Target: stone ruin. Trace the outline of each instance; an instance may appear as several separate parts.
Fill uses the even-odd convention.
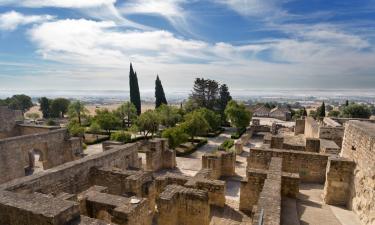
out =
[[[79,138],[70,137],[66,128],[30,125],[22,124],[22,113],[7,108],[2,106],[0,109],[0,173],[0,184],[26,175],[33,172],[36,161],[35,156],[40,157],[37,163],[41,164],[42,169],[48,169],[82,157],[82,144]]]
[[[103,143],[104,152],[63,164],[37,174],[16,179],[0,185],[0,224],[9,225],[34,224],[39,225],[85,225],[94,224],[149,225],[153,224],[168,225],[205,225],[212,224],[212,215],[216,213],[220,215],[229,210],[231,215],[239,216],[241,212],[249,216],[250,221],[236,224],[258,224],[269,225],[286,224],[283,220],[284,201],[286,197],[296,204],[301,185],[308,183],[325,185],[322,198],[326,204],[337,205],[353,210],[365,225],[370,225],[375,223],[374,213],[375,177],[374,170],[375,124],[349,120],[345,125],[345,134],[343,138],[342,149],[339,154],[333,154],[322,151],[322,139],[311,137],[305,137],[305,132],[294,136],[306,138],[303,145],[293,145],[285,134],[281,133],[271,136],[261,147],[251,148],[249,154],[242,154],[247,160],[246,176],[242,178],[236,174],[236,152],[218,151],[202,155],[202,168],[194,177],[178,174],[176,167],[176,158],[174,150],[169,149],[165,139],[150,140],[145,146],[146,162],[143,166],[138,154],[140,143],[125,144],[110,142]],[[237,209],[228,206],[232,202],[225,198],[227,193],[226,180],[231,177],[239,180],[240,195]],[[267,128],[256,124],[247,133],[251,136],[257,132],[267,132]],[[296,205],[291,217],[298,217]],[[56,132],[52,130],[45,133]]]
[[[373,197],[375,193],[375,156],[374,152],[375,146],[375,124],[358,121],[346,121],[342,147],[340,154],[330,154],[320,151],[319,138],[307,138],[305,149],[291,149],[285,142],[282,136],[273,136],[270,143],[258,148],[251,148],[247,160],[248,164],[246,177],[241,181],[240,198],[240,209],[251,215],[254,224],[260,221],[264,224],[281,224],[282,219],[280,215],[282,210],[280,199],[284,196],[295,199],[299,191],[299,184],[304,183],[324,184],[323,200],[326,204],[339,206],[348,208],[357,214],[363,224],[369,225],[375,223],[375,202]]]

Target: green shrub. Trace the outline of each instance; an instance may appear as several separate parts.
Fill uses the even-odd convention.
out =
[[[131,141],[131,134],[127,132],[121,131],[117,131],[119,132],[115,132],[111,134],[111,138],[110,139],[114,141],[118,141],[120,142],[127,143]]]
[[[230,149],[234,146],[234,140],[230,139],[225,140],[219,147],[219,150],[226,150],[226,151]]]
[[[238,131],[237,131],[231,135],[231,139],[239,139],[243,134],[244,133],[246,132],[246,128],[242,128]]]
[[[183,129],[179,127],[172,127],[174,128],[169,128],[163,131],[162,136],[164,138],[168,138],[169,146],[169,147],[173,149],[185,142],[188,141],[189,136],[185,133]]]
[[[53,119],[49,119],[46,124],[49,126],[56,126],[57,124]]]
[[[82,146],[83,150],[86,150],[87,148],[87,144],[83,143]]]

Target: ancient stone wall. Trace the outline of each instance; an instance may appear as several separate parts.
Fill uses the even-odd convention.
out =
[[[303,119],[297,119],[295,123],[294,134],[296,135],[300,134],[304,134],[305,128],[305,120]]]
[[[22,111],[18,110],[12,110],[10,109],[6,106],[0,106],[0,139],[18,135],[18,131],[15,128],[18,120],[23,120],[23,116]]]
[[[248,157],[248,168],[267,169],[272,157],[278,157],[283,158],[283,165],[282,167],[284,172],[294,173],[298,173],[302,182],[310,182],[325,183],[325,173],[329,155],[325,154],[298,151],[288,150],[273,149],[259,148],[252,148]]]
[[[169,185],[161,194],[157,200],[157,205],[159,214],[158,217],[158,224],[167,225],[208,225],[210,221],[210,207],[208,201],[208,196],[206,191],[188,188],[176,185]]]
[[[305,120],[305,132],[304,130],[305,137],[310,138],[319,138],[319,126],[318,122],[313,119],[315,118],[310,117],[306,117]]]
[[[43,166],[44,169],[48,169],[61,164],[80,158],[82,153],[82,148],[80,140],[76,138],[70,138],[66,129],[59,129],[53,131],[28,135],[19,136],[3,139],[0,140],[0,183],[1,183],[20,177],[25,176],[25,168],[29,167],[31,159],[30,156],[35,150],[39,153],[42,160]]]
[[[17,192],[22,192],[31,193],[35,192],[48,193],[57,193],[61,192],[74,193],[78,193],[87,189],[91,186],[90,179],[90,169],[94,167],[116,167],[121,169],[134,168],[140,168],[141,166],[139,163],[137,149],[137,144],[132,143],[119,146],[105,152],[87,157],[60,165],[50,170],[47,170],[41,173],[17,179],[11,182],[0,185],[0,191],[4,189]]]
[[[353,161],[341,158],[331,157],[328,162],[326,174],[326,180],[324,188],[324,195],[323,197],[326,204],[345,206],[347,205],[349,198],[350,189],[350,185],[352,178],[355,165]]]
[[[209,203],[211,205],[215,205],[220,207],[224,207],[225,203],[225,194],[226,190],[224,181],[218,180],[209,179],[211,171],[203,169],[194,177],[190,177],[182,175],[167,173],[166,175],[162,176],[156,178],[156,188],[158,195],[163,192],[165,188],[169,185],[173,184],[187,187],[206,191],[208,193]]]
[[[281,214],[281,184],[282,177],[281,179],[282,160],[284,159],[273,157],[270,163],[267,178],[264,182],[264,184],[258,200],[253,219],[253,224],[259,224],[260,219],[264,225],[276,225],[280,224]]]
[[[340,148],[342,146],[342,142],[345,128],[343,127],[320,127],[319,130],[319,138],[324,139],[330,140],[334,141]]]
[[[314,138],[306,138],[306,145],[305,150],[308,152],[314,152],[319,153],[320,151],[320,139]]]
[[[236,154],[237,153],[233,152],[218,151],[214,153],[206,153],[206,154],[202,156],[202,169],[208,169],[212,170],[211,175],[211,179],[218,179],[222,176],[231,176],[235,175],[235,170]]]
[[[163,138],[156,138],[158,139],[153,139],[149,141],[148,145],[148,149],[146,151],[146,170],[155,171],[157,171],[161,169],[172,169],[176,167],[176,154],[175,150],[171,149],[169,149],[168,144],[168,140]]]
[[[260,196],[262,190],[266,179],[274,176],[274,171],[279,169],[281,176],[281,194],[288,197],[295,198],[299,192],[299,175],[295,173],[290,173],[282,172],[282,161],[277,158],[272,158],[269,167],[266,169],[261,169],[249,168],[247,171],[247,176],[241,181],[240,192],[240,210],[250,214],[255,206],[259,200]]]
[[[139,170],[126,170],[114,168],[105,167],[99,168],[95,167],[91,168],[90,181],[91,185],[103,186],[108,188],[108,193],[111,194],[124,196],[125,195],[132,196],[136,196],[140,198],[147,198],[150,205],[150,210],[154,211],[155,207],[155,201],[156,193],[155,184],[153,178],[152,172],[148,172]]]
[[[375,200],[374,202],[375,191],[375,124],[357,121],[350,121],[345,124],[345,131],[342,149],[341,156],[354,161],[356,165],[355,167],[350,185],[350,192],[349,196],[348,207],[358,214],[363,224],[369,225],[375,223]]]
[[[17,127],[19,135],[27,135],[39,133],[45,133],[54,130],[59,129],[62,127],[56,126],[50,126],[32,125],[23,124],[19,124],[15,127]]]

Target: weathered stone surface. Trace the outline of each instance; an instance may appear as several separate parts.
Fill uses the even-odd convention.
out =
[[[235,175],[235,170],[236,154],[237,153],[233,152],[218,151],[214,153],[206,153],[206,154],[202,156],[202,169],[208,169],[212,170],[211,173],[211,179],[218,179],[223,176],[231,176]]]
[[[292,173],[298,173],[302,182],[310,182],[325,183],[325,173],[329,155],[325,154],[308,152],[288,150],[275,149],[263,148],[250,148],[250,154],[248,158],[248,168],[252,168],[267,169],[272,157],[279,157],[283,159],[282,171]]]
[[[184,187],[176,185],[170,185],[162,192],[157,200],[157,204],[159,213],[158,218],[158,224],[169,225],[208,225],[210,221],[210,207],[208,201],[208,196],[206,191],[189,188]]]
[[[345,133],[342,147],[341,156],[346,158],[355,162],[355,166],[350,184],[350,189],[348,207],[358,214],[363,224],[369,225],[375,223],[375,148],[375,124],[366,122],[354,121],[350,121],[345,124]]]
[[[354,167],[355,167],[355,163],[350,160],[346,160],[342,158],[335,158],[331,157],[328,162],[326,174],[326,180],[324,188],[324,199],[325,203],[333,205],[346,206],[349,199],[350,187],[350,183],[352,179]]]
[[[163,138],[156,138],[151,140],[150,140],[148,144],[148,148],[145,153],[146,153],[146,170],[153,171],[157,171],[161,169],[172,169],[176,167],[176,154],[175,150],[171,149],[169,149],[168,144],[168,140]]]

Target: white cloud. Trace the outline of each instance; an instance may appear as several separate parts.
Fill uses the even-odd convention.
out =
[[[72,8],[82,8],[99,7],[105,5],[112,5],[117,1],[115,0],[0,0],[0,5],[15,5],[19,6],[36,8],[47,7]]]
[[[244,16],[255,16],[260,17],[260,16],[269,18],[270,17],[275,17],[287,14],[285,10],[282,9],[281,5],[287,1],[288,0],[210,0],[216,3],[223,4],[227,6],[238,13]]]
[[[0,30],[6,30],[11,31],[16,29],[17,27],[21,25],[25,25],[35,23],[39,23],[54,19],[56,17],[49,15],[26,15],[19,13],[15,11],[11,11],[1,14],[0,15]]]
[[[67,76],[83,76],[88,79],[90,75],[101,79],[114,77],[118,78],[124,75],[128,69],[128,64],[130,60],[137,65],[137,69],[142,75],[141,82],[149,82],[156,72],[162,74],[166,80],[174,85],[180,86],[191,82],[192,76],[198,76],[202,75],[223,80],[228,83],[233,82],[241,86],[246,86],[246,80],[270,80],[277,82],[293,77],[298,80],[310,78],[314,80],[316,75],[325,75],[339,77],[352,75],[354,71],[360,74],[368,74],[368,71],[375,71],[375,65],[370,64],[375,60],[375,51],[362,51],[362,48],[367,46],[366,41],[355,35],[332,29],[324,30],[321,25],[301,33],[295,32],[292,38],[286,39],[276,39],[269,41],[237,46],[225,42],[213,43],[181,38],[167,31],[156,30],[152,31],[119,30],[115,23],[111,21],[100,22],[82,19],[78,20],[72,20],[68,19],[44,23],[33,27],[30,32],[31,39],[36,45],[40,54],[46,59],[60,62],[81,69],[67,74]],[[329,35],[321,35],[329,31]],[[265,59],[263,54],[269,54]]]

